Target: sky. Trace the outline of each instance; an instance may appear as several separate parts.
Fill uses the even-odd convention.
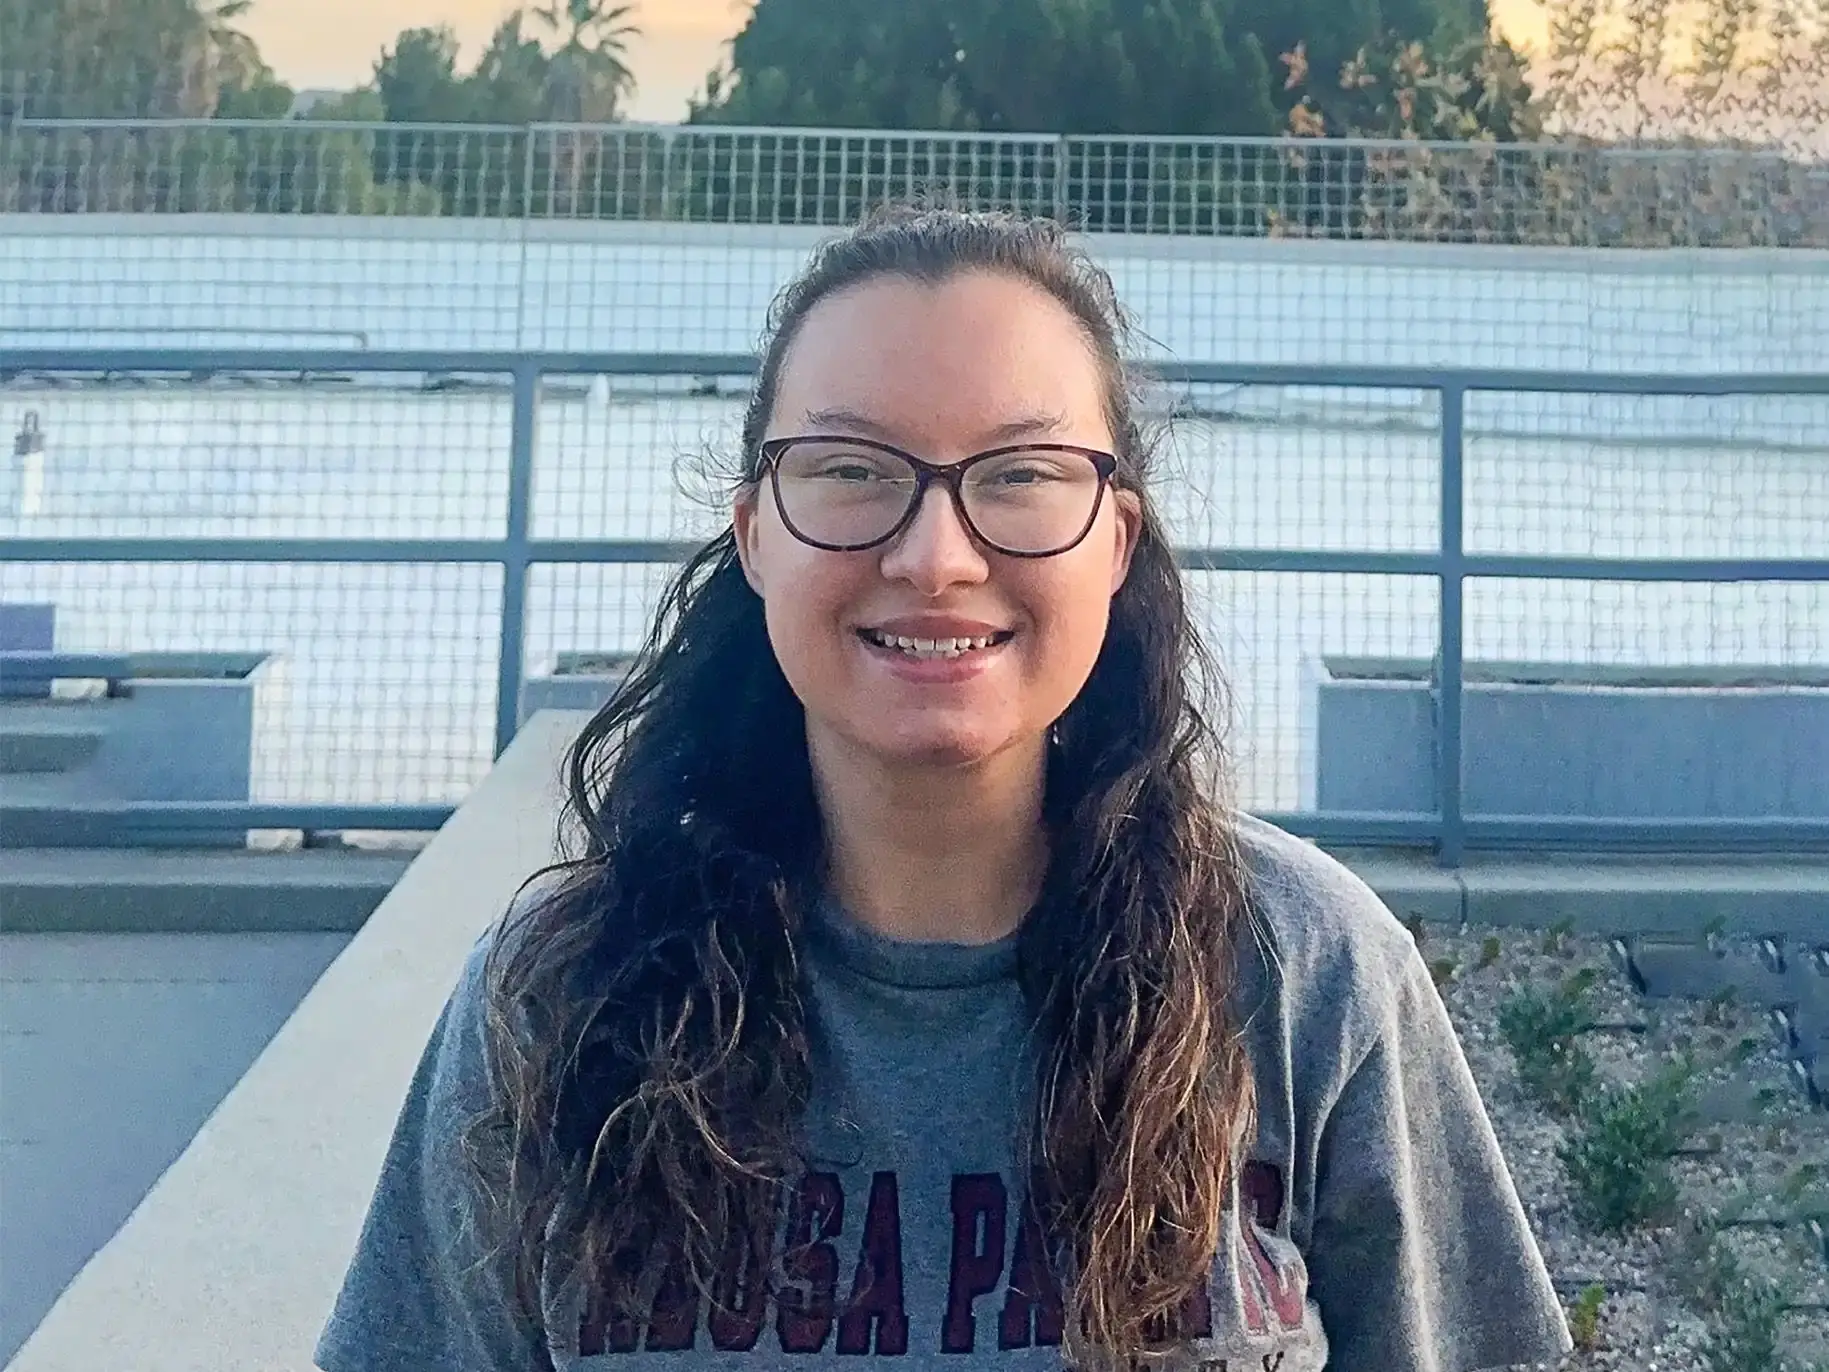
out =
[[[462,41],[464,60],[474,58],[499,20],[521,4],[514,0],[257,0],[242,22],[280,78],[296,89],[344,89],[366,82],[381,51],[403,28],[444,23],[452,27]],[[749,8],[748,0],[636,0],[635,19],[644,33],[630,44],[630,57],[639,85],[627,115],[637,121],[672,122],[684,118],[688,97],[702,88],[705,74],[718,63],[722,46],[741,28]],[[1528,43],[1542,26],[1533,0],[1490,0],[1494,15],[1503,30]],[[915,0],[884,0],[888,3],[911,3]]]

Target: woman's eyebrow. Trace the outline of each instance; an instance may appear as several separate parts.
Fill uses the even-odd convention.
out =
[[[898,435],[887,426],[859,411],[841,406],[807,411],[806,422],[814,428],[835,428],[862,434],[889,442],[898,442]],[[1057,432],[1066,425],[1064,418],[1058,414],[1036,411],[1018,415],[994,427],[984,435],[986,444],[992,444]]]

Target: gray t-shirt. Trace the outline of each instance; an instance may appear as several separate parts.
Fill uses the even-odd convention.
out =
[[[324,1372],[597,1372],[635,1362],[644,1370],[832,1365],[887,1358],[904,1368],[1060,1369],[1058,1299],[1038,1277],[1017,1174],[1027,1023],[1016,980],[1014,939],[984,946],[893,941],[829,912],[809,940],[816,1090],[808,1121],[809,1167],[785,1218],[786,1238],[801,1250],[776,1308],[739,1308],[710,1317],[675,1292],[642,1328],[597,1318],[583,1292],[547,1284],[541,1331],[511,1320],[506,1272],[475,1260],[474,1202],[455,1148],[458,1126],[485,1096],[481,972],[488,936],[478,944],[428,1046],[405,1103],[352,1265],[315,1356]],[[1183,1366],[1222,1372],[1457,1372],[1558,1359],[1570,1347],[1563,1317],[1446,1013],[1409,934],[1365,885],[1320,851],[1254,819],[1239,821],[1252,876],[1255,935],[1241,944],[1239,1004],[1258,1090],[1259,1134],[1235,1187],[1231,1220]]]

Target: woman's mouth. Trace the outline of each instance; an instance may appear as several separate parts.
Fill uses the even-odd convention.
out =
[[[1006,643],[1015,636],[1013,631],[1004,630],[985,635],[969,637],[923,638],[886,634],[878,630],[866,628],[857,631],[860,637],[873,646],[894,651],[913,660],[942,660],[955,659]]]

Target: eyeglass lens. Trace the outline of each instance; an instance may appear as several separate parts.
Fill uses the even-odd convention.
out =
[[[908,515],[918,488],[917,470],[902,457],[875,448],[822,439],[793,442],[776,455],[777,488],[784,518],[800,536],[813,542],[848,547],[868,545],[886,539]],[[1081,536],[1094,515],[1102,484],[1097,464],[1085,453],[1040,448],[1015,450],[975,462],[965,471],[960,490],[967,520],[983,541],[1012,553],[1043,554],[1063,550]]]

